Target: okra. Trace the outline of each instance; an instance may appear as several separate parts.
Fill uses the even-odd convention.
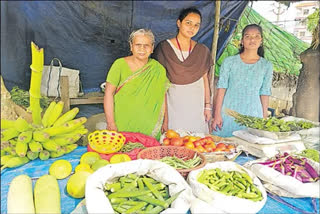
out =
[[[109,199],[117,197],[134,197],[144,195],[152,191],[148,190],[139,191],[134,191],[128,190],[130,191],[116,192],[112,193],[109,195],[108,196]]]
[[[158,191],[147,179],[144,178],[142,179],[144,183],[156,197],[157,198],[160,200],[164,200],[162,196]]]
[[[168,207],[168,203],[167,205],[166,201],[162,200],[160,200],[147,196],[140,196],[136,197],[136,198],[142,201],[144,201],[157,206],[162,206],[164,208]]]
[[[145,202],[138,202],[138,204],[125,211],[124,213],[134,213],[142,208],[148,204]]]

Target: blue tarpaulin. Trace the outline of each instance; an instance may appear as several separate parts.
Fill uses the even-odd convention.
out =
[[[30,44],[33,40],[40,48],[44,48],[45,64],[49,64],[52,58],[56,57],[60,59],[63,66],[80,70],[80,78],[85,92],[95,91],[99,90],[99,85],[105,81],[108,70],[116,58],[123,57],[130,54],[127,40],[132,31],[141,28],[149,28],[154,32],[156,39],[156,45],[159,41],[176,36],[176,20],[181,9],[194,6],[200,10],[203,18],[200,30],[194,39],[204,44],[211,49],[214,28],[215,6],[215,1],[1,1],[1,72],[7,88],[11,90],[13,86],[18,86],[25,90],[29,90],[30,77],[31,51]],[[249,1],[221,1],[221,15],[217,59],[222,53],[236,25],[236,23]]]

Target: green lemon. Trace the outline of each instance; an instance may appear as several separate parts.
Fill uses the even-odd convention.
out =
[[[92,170],[96,171],[98,169],[106,165],[110,164],[109,161],[108,161],[104,159],[100,159],[102,160],[97,160],[92,166]]]
[[[78,172],[77,172],[71,176],[70,177],[66,185],[67,193],[74,198],[83,198],[85,195],[85,186],[87,178],[92,174],[89,172],[84,171],[80,171]]]
[[[84,171],[86,171],[92,173],[94,172],[91,168],[89,164],[85,163],[82,163],[80,164],[75,167],[75,172]]]
[[[66,160],[58,160],[54,162],[53,162],[50,167],[49,170],[49,174],[53,176],[57,179],[63,179],[67,177],[71,174],[72,170],[72,166],[70,162]]]
[[[80,164],[85,163],[91,166],[93,164],[98,160],[102,159],[101,158],[99,154],[95,152],[87,152],[83,154],[80,159]]]

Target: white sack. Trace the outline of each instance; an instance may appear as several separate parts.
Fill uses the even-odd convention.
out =
[[[309,183],[303,183],[295,178],[288,175],[284,175],[276,170],[270,167],[260,164],[256,164],[259,162],[264,162],[269,158],[263,158],[259,159],[245,163],[244,166],[251,170],[254,173],[265,183],[264,185],[266,189],[271,192],[280,196],[289,197],[299,198],[304,197],[310,197],[319,198],[319,187],[320,181]],[[320,168],[318,163],[309,159],[308,158],[308,163],[319,173]]]
[[[189,210],[191,202],[195,198],[190,187],[179,173],[172,167],[162,162],[155,160],[144,160],[141,159],[128,162],[107,165],[99,169],[87,178],[85,196],[87,209],[88,213],[114,213],[114,212],[108,199],[104,194],[103,187],[106,182],[112,183],[118,178],[134,172],[138,175],[146,175],[169,186],[169,194],[172,195],[184,189],[185,189],[171,205],[171,207],[160,213],[181,213],[185,214]]]
[[[205,209],[211,209],[216,211],[220,213],[256,213],[264,206],[267,199],[267,195],[265,190],[259,179],[250,171],[246,169],[240,165],[234,162],[228,161],[224,161],[220,162],[216,162],[207,164],[206,166],[200,169],[196,170],[190,172],[188,176],[188,182],[192,189],[194,195],[205,202],[207,206],[199,206],[198,202],[193,203],[191,207],[192,213],[203,213]],[[262,192],[263,200],[255,202],[247,199],[240,198],[235,196],[228,196],[218,192],[210,189],[204,184],[197,182],[197,176],[202,170],[209,169],[219,168],[223,171],[237,171],[241,172],[245,171],[252,178],[253,182],[257,188]]]

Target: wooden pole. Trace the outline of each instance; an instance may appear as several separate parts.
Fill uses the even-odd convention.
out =
[[[217,46],[219,34],[220,16],[220,12],[221,2],[222,1],[218,0],[216,1],[215,2],[215,18],[214,29],[212,46],[211,50],[211,54],[213,62],[213,65],[210,72],[209,79],[210,88],[211,94],[211,100],[213,100],[215,93],[216,89],[215,91],[214,77],[216,60],[217,50]],[[214,107],[214,103],[213,101],[213,105]]]

